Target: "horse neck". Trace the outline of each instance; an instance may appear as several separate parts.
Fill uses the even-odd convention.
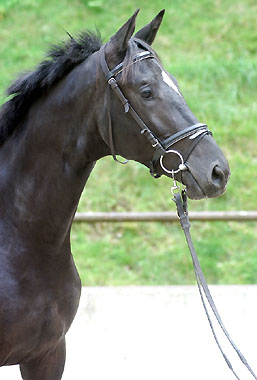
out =
[[[9,211],[1,216],[11,224],[23,240],[28,238],[51,244],[62,244],[69,233],[72,220],[78,204],[81,193],[97,159],[107,154],[107,149],[98,131],[96,111],[93,105],[98,95],[96,88],[96,58],[92,56],[76,68],[47,94],[36,102],[29,111],[25,122],[4,145],[0,151],[0,195]]]

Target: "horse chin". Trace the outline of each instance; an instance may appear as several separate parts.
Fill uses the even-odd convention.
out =
[[[197,182],[191,174],[192,173],[186,172],[184,174],[183,172],[182,182],[186,187],[186,191],[188,198],[192,199],[193,200],[199,200],[207,197]]]

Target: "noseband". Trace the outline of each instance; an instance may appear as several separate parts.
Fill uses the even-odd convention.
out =
[[[110,112],[110,93],[109,89],[111,88],[124,107],[124,111],[132,116],[140,128],[140,133],[146,137],[155,151],[152,159],[149,163],[150,173],[156,178],[161,176],[155,172],[155,167],[157,162],[160,161],[160,165],[165,172],[173,176],[180,171],[187,170],[188,169],[185,163],[191,153],[196,146],[205,135],[212,134],[209,130],[206,124],[198,123],[190,126],[174,134],[163,140],[159,139],[144,122],[129,102],[123,93],[118,84],[115,77],[125,69],[124,62],[117,65],[114,69],[110,71],[105,58],[104,45],[100,50],[100,60],[102,69],[109,85],[107,89],[107,109],[109,129],[109,136],[111,153],[115,161],[125,164],[128,162],[127,160],[123,162],[119,161],[116,156],[114,146],[112,127]],[[134,56],[131,64],[135,64],[146,59],[156,59],[156,58],[153,52],[149,50],[149,46],[141,40],[134,38],[133,41],[145,51],[139,53]],[[165,167],[163,160],[163,157],[169,154],[175,154],[179,157],[181,162],[176,170],[170,170]],[[184,156],[176,150],[170,148],[177,143],[186,138],[190,138],[193,142],[190,146],[189,152],[187,152]]]

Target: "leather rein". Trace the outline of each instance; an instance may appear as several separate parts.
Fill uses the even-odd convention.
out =
[[[109,69],[105,57],[104,45],[100,50],[100,60],[102,69],[108,83],[107,92],[107,108],[109,131],[109,140],[111,153],[115,161],[125,165],[128,161],[119,161],[116,156],[114,144],[110,111],[110,88],[121,102],[124,108],[124,112],[130,114],[136,122],[139,127],[141,134],[145,136],[155,150],[152,160],[149,163],[150,172],[156,179],[160,176],[155,170],[155,164],[159,161],[162,168],[166,173],[170,174],[173,179],[173,184],[171,191],[173,195],[173,199],[176,204],[177,211],[181,226],[184,232],[192,259],[197,283],[202,303],[212,332],[215,340],[222,355],[228,366],[236,378],[240,380],[233,368],[231,363],[224,352],[217,337],[204,297],[205,296],[216,319],[226,337],[242,362],[250,372],[253,377],[257,380],[257,377],[242,354],[233,341],[224,325],[210,292],[200,265],[192,240],[190,232],[190,224],[188,215],[186,190],[182,190],[180,194],[180,189],[175,179],[175,174],[183,170],[187,170],[186,161],[193,150],[205,135],[212,134],[209,130],[206,124],[198,123],[190,126],[172,135],[164,140],[157,138],[131,105],[125,96],[117,83],[116,76],[125,69],[123,61],[112,70]],[[132,65],[145,59],[157,59],[147,44],[140,40],[133,38],[134,42],[145,50],[133,56]],[[164,166],[163,157],[170,153],[178,156],[181,162],[177,169],[168,169]],[[174,144],[186,138],[193,140],[189,150],[186,154],[182,155],[178,150],[170,149]]]
[[[190,224],[188,215],[186,191],[184,189],[181,193],[176,189],[179,189],[174,182],[174,185],[171,189],[173,196],[173,201],[175,202],[180,223],[185,235],[188,246],[191,256],[194,268],[197,284],[201,299],[209,324],[216,343],[221,353],[229,368],[237,379],[240,380],[231,363],[221,346],[214,328],[212,320],[206,304],[205,297],[209,304],[212,311],[222,331],[229,342],[239,357],[241,361],[245,366],[254,378],[257,379],[257,377],[248,363],[246,359],[240,351],[232,339],[225,326],[222,320],[209,289],[202,270],[193,244],[192,239],[190,232]]]

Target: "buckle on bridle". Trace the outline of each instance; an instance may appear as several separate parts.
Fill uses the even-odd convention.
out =
[[[154,148],[155,148],[160,144],[158,140],[155,138],[153,143],[152,146]]]
[[[174,198],[176,196],[174,195],[180,193],[180,187],[177,183],[174,177],[174,171],[172,174],[173,181],[173,185],[170,190],[171,190],[171,192]]]

